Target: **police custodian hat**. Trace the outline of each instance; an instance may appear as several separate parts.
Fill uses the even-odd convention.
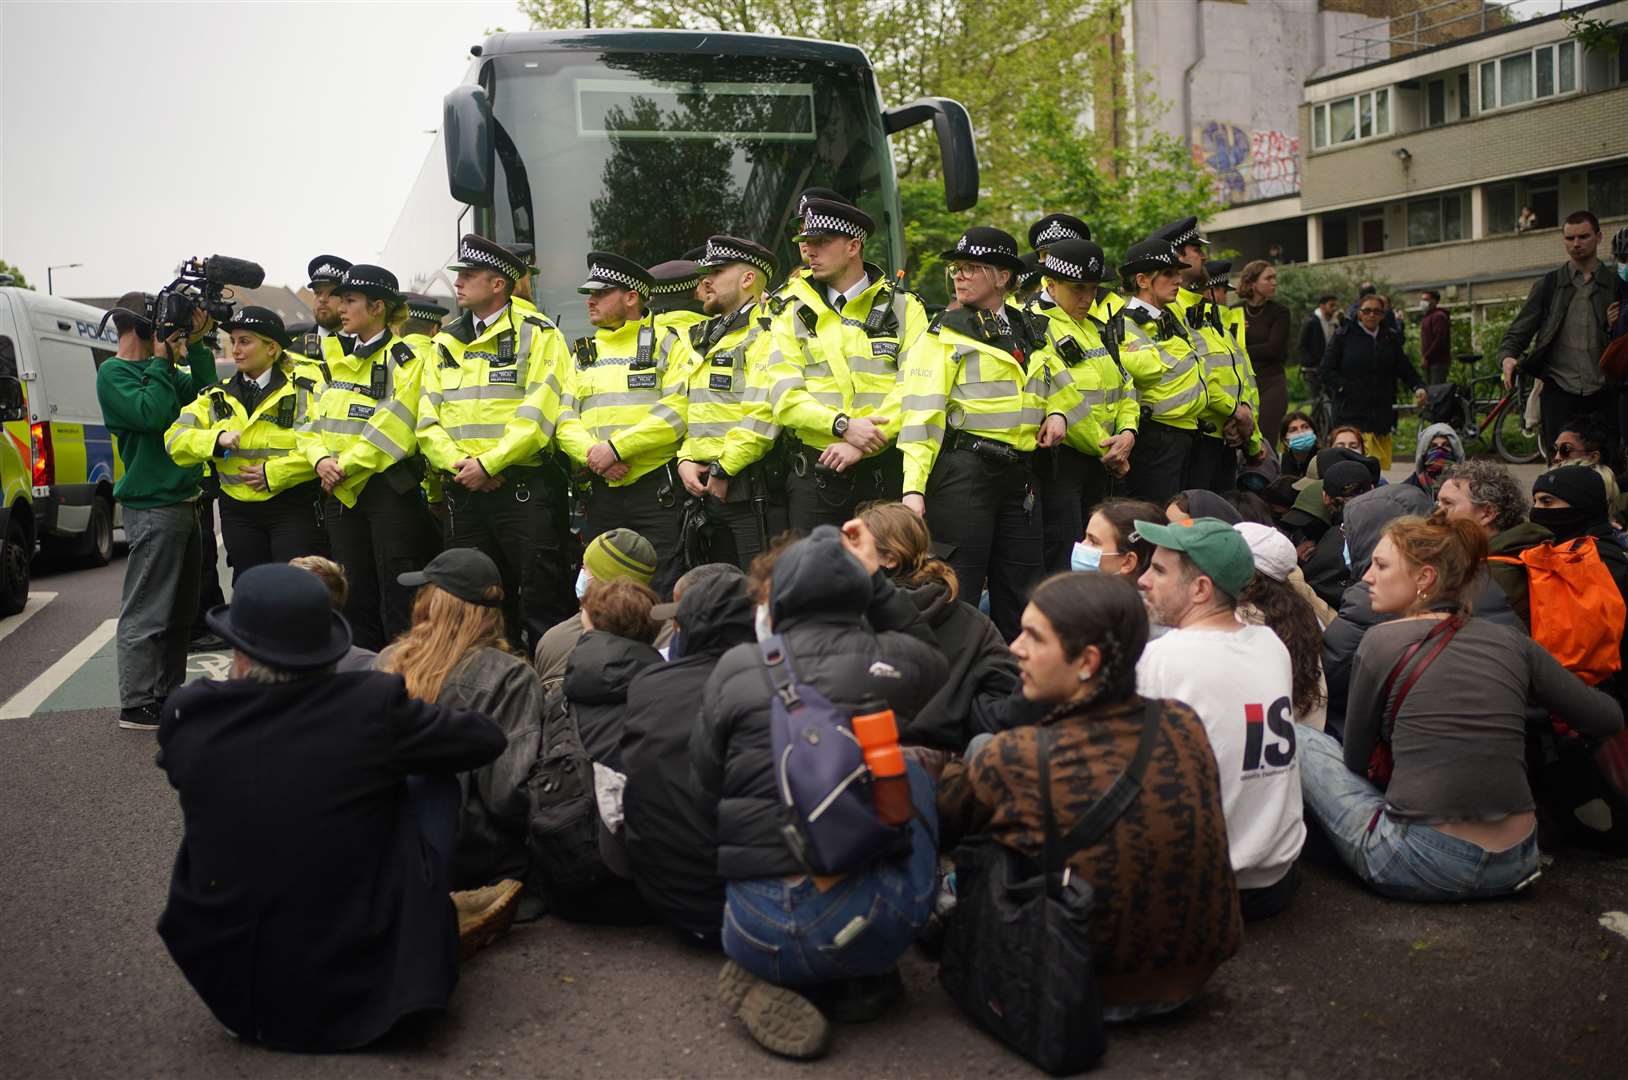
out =
[[[673,296],[691,293],[699,283],[701,275],[698,262],[690,259],[678,259],[662,262],[648,268],[652,279],[651,296]]]
[[[590,252],[586,258],[588,273],[587,279],[578,288],[579,294],[612,288],[631,289],[647,299],[650,295],[654,282],[650,273],[636,262],[614,253],[602,252]]]
[[[1125,261],[1120,268],[1121,277],[1127,278],[1138,272],[1152,273],[1166,269],[1179,269],[1184,266],[1174,246],[1167,240],[1155,236],[1131,246],[1125,254]]]
[[[1200,234],[1197,217],[1189,216],[1167,224],[1152,233],[1150,238],[1155,238],[1165,240],[1178,250],[1188,244],[1196,244],[1209,247],[1209,240]]]
[[[1045,216],[1031,225],[1028,235],[1030,247],[1037,250],[1047,245],[1062,240],[1090,240],[1090,229],[1082,220],[1072,215],[1060,213],[1053,213]]]
[[[960,236],[955,247],[941,253],[941,257],[947,260],[982,263],[1011,270],[1015,273],[1022,273],[1025,269],[1019,255],[1015,239],[1003,230],[988,226],[974,226],[969,228]]]
[[[291,340],[282,319],[276,312],[264,307],[248,306],[240,309],[230,318],[221,323],[221,327],[229,332],[235,330],[245,330],[273,340],[285,348],[289,347]]]
[[[829,236],[844,236],[864,240],[875,230],[875,224],[872,218],[856,206],[845,201],[807,196],[799,203],[803,211],[799,230],[793,239],[799,242],[806,239]]]
[[[744,263],[757,269],[768,279],[774,279],[778,266],[777,259],[768,249],[750,240],[723,234],[716,234],[708,238],[699,266],[705,271],[737,263]]]
[[[349,261],[334,255],[319,255],[308,263],[309,288],[313,288],[320,283],[337,284],[345,271],[352,265]]]
[[[466,234],[461,238],[457,260],[446,268],[453,271],[472,270],[482,270],[495,272],[507,278],[511,283],[526,275],[527,271],[526,261],[507,248],[493,241],[475,234]]]
[[[398,281],[394,274],[379,266],[367,264],[355,264],[345,270],[337,285],[338,291],[360,293],[370,298],[384,300],[393,304],[402,300]]]
[[[1040,269],[1047,277],[1073,283],[1098,283],[1104,278],[1106,266],[1105,256],[1100,246],[1092,241],[1081,239],[1066,239],[1049,244],[1040,256]]]

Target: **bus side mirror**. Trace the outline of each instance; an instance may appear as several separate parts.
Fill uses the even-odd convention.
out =
[[[15,421],[28,419],[24,390],[21,380],[14,376],[0,375],[0,421]]]
[[[932,119],[940,150],[946,209],[953,211],[971,209],[978,201],[980,176],[975,137],[967,110],[960,103],[948,98],[929,97],[883,112],[884,129],[889,135]]]
[[[461,203],[484,208],[492,206],[494,183],[493,117],[485,89],[474,85],[460,85],[444,97],[443,128],[449,189],[452,198]]]

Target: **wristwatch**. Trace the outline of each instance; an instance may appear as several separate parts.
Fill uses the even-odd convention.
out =
[[[844,437],[849,427],[850,419],[846,413],[839,412],[834,419],[831,430],[834,436],[840,438]]]
[[[718,461],[714,461],[709,464],[707,471],[709,477],[726,481],[731,478]]]

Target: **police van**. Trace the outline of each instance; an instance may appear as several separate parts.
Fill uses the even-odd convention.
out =
[[[10,286],[0,288],[0,423],[4,432],[0,456],[0,616],[21,610],[27,600],[29,567],[36,547],[81,565],[103,566],[112,558],[113,530],[121,524],[120,510],[113,498],[113,486],[123,471],[96,397],[96,369],[117,350],[117,337],[111,323],[98,335],[103,313],[99,308]]]

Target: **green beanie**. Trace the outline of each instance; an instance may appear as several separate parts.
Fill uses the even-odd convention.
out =
[[[607,582],[621,578],[629,578],[647,586],[653,575],[658,555],[648,540],[629,529],[617,528],[603,533],[590,542],[584,553],[583,566],[596,581]]]

